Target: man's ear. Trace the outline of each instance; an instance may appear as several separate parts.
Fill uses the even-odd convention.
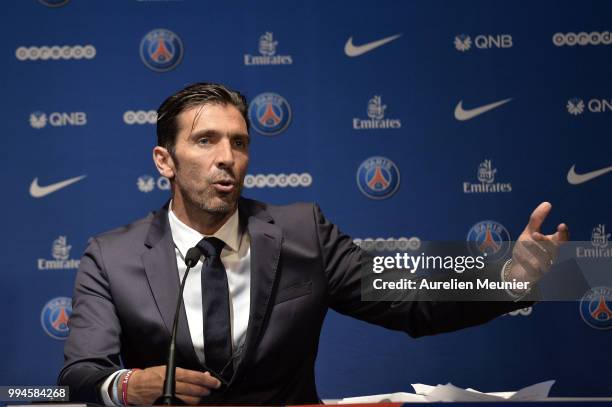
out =
[[[175,178],[175,171],[176,167],[172,156],[166,148],[160,146],[156,146],[153,150],[153,159],[157,169],[161,175],[169,179]]]

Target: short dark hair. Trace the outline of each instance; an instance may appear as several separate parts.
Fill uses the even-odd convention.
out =
[[[231,105],[237,108],[246,122],[247,131],[250,127],[247,110],[247,101],[244,95],[225,86],[220,84],[200,82],[190,85],[172,95],[165,100],[157,110],[157,124],[156,128],[157,136],[157,145],[166,148],[173,156],[176,140],[176,136],[179,130],[178,125],[177,116],[189,109],[198,106],[209,104]]]

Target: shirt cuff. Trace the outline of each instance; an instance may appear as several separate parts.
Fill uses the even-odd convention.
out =
[[[513,291],[509,289],[505,289],[506,292],[515,303],[521,301],[527,297],[532,291],[532,284],[535,284],[531,282],[529,288],[523,292],[519,293]],[[508,281],[507,277],[507,273],[512,263],[512,259],[508,259],[503,265],[501,269],[501,281],[506,282]]]
[[[127,369],[122,369],[115,372],[107,377],[102,384],[100,388],[100,397],[103,402],[105,406],[112,407],[121,407],[121,404],[118,403],[118,397],[116,389],[116,385],[109,389],[109,385],[115,381],[113,380],[121,374],[127,371]],[[110,389],[110,394],[108,393]]]

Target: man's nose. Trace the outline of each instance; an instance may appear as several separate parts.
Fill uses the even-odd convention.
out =
[[[216,164],[220,167],[232,167],[234,163],[234,152],[231,143],[230,139],[223,137],[217,145],[216,158]]]

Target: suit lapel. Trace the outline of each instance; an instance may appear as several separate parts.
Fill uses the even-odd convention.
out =
[[[179,293],[180,284],[173,240],[168,221],[167,205],[155,214],[145,243],[150,249],[141,256],[148,282],[158,309],[161,315],[169,337],[172,329]],[[184,304],[183,304],[180,311],[177,338],[177,348],[186,361],[192,366],[198,366],[198,360],[191,339]]]
[[[250,305],[250,311],[244,347],[236,366],[235,373],[232,381],[244,371],[254,353],[261,336],[262,330],[266,322],[267,315],[272,305],[270,300],[277,278],[277,269],[281,252],[282,232],[280,228],[272,223],[273,219],[263,209],[255,210],[253,201],[241,200],[240,215],[247,228],[250,238],[251,276]]]

